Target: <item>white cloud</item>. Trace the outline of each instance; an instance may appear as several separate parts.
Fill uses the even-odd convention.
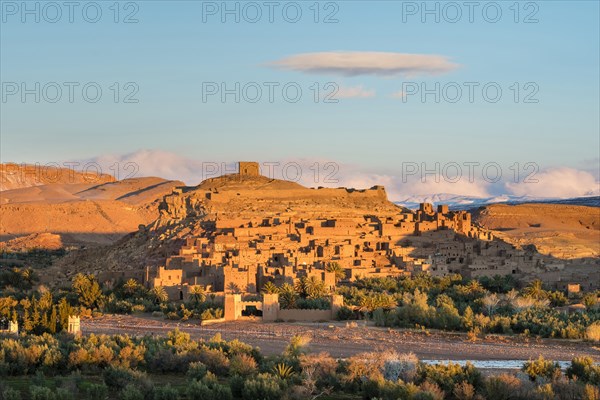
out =
[[[365,89],[361,84],[360,86],[348,87],[340,87],[336,94],[333,95],[333,98],[341,99],[348,98],[368,98],[375,97],[375,90],[371,89]]]
[[[455,182],[447,180],[439,176],[437,183],[433,176],[427,178],[424,183],[421,179],[414,179],[410,180],[401,186],[401,194],[406,197],[418,194],[452,194],[477,197],[487,197],[491,196],[489,190],[490,184],[482,180],[475,180],[471,182],[467,179],[461,179]]]
[[[118,178],[123,179],[129,177],[148,177],[153,176],[173,180],[180,180],[190,185],[197,185],[202,179],[202,172],[203,164],[201,161],[184,157],[176,153],[159,150],[149,150],[146,149],[119,155],[115,154],[102,155],[82,162],[93,162],[98,164],[102,167],[102,172],[115,176],[118,169]]]
[[[517,183],[513,182],[509,182],[505,185],[510,193],[519,196],[547,197],[552,198],[565,198],[595,195],[600,195],[600,181],[588,172],[565,167],[546,169],[528,178],[531,180],[537,180],[537,182],[527,182],[521,181]]]
[[[445,56],[437,55],[384,52],[337,51],[327,52],[306,53],[294,55],[266,64],[281,69],[320,74],[330,74],[346,76],[371,75],[382,76],[396,76],[400,75],[408,77],[419,75],[436,75],[446,73],[456,69],[460,66],[452,62]]]

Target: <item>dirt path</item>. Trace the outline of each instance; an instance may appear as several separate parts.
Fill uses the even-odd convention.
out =
[[[573,357],[587,355],[600,362],[600,347],[588,343],[554,339],[529,340],[519,337],[495,337],[483,339],[474,343],[467,341],[464,334],[434,333],[429,334],[404,330],[360,326],[348,327],[343,323],[338,322],[314,324],[306,323],[262,323],[251,321],[240,321],[201,326],[196,322],[184,322],[170,321],[143,316],[107,315],[93,320],[82,320],[81,329],[84,334],[96,333],[142,335],[164,335],[169,331],[177,328],[190,334],[194,339],[209,338],[219,333],[227,340],[237,339],[260,348],[267,355],[281,353],[293,335],[302,334],[311,337],[310,349],[314,352],[327,352],[336,357],[347,357],[360,352],[393,349],[401,353],[413,352],[421,359],[438,360],[527,360],[541,355],[548,359],[559,361],[570,361]]]

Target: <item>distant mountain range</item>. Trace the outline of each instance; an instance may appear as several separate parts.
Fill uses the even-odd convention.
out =
[[[472,209],[491,204],[512,204],[535,203],[578,205],[600,207],[600,196],[593,196],[563,199],[551,198],[542,198],[527,196],[517,196],[505,195],[490,197],[463,196],[454,194],[443,193],[441,194],[419,195],[408,197],[395,203],[399,205],[410,209],[414,209],[418,208],[420,203],[433,203],[434,205],[445,204],[449,205],[450,209]]]

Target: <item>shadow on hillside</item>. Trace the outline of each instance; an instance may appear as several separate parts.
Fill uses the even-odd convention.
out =
[[[600,258],[589,257],[570,259],[565,259],[540,253],[534,245],[527,245],[520,249],[509,243],[497,238],[491,241],[486,241],[473,238],[448,230],[430,231],[418,236],[409,236],[397,242],[397,245],[410,249],[407,256],[424,259],[428,254],[440,261],[445,261],[447,267],[453,271],[458,268],[463,276],[471,277],[469,264],[481,264],[481,260],[474,260],[470,258],[486,257],[490,266],[502,266],[514,263],[514,267],[496,270],[492,268],[485,270],[478,269],[474,271],[473,276],[494,275],[507,275],[507,270],[518,280],[524,282],[540,279],[556,290],[565,290],[567,283],[580,283],[582,290],[595,290],[600,289]],[[473,246],[472,257],[459,251],[446,251],[446,256],[436,253],[439,245],[452,247],[452,244],[468,244]],[[464,246],[458,245],[457,250]]]

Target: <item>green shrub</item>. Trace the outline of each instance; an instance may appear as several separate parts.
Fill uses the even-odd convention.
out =
[[[594,365],[594,360],[590,357],[577,357],[572,360],[570,366],[566,369],[567,376],[571,379],[576,378],[580,381],[593,384],[600,385],[600,366]]]
[[[445,394],[443,390],[435,383],[429,381],[425,381],[419,386],[420,392],[417,393],[411,398],[416,399],[441,400],[445,399]]]
[[[54,400],[56,399],[55,395],[52,391],[52,390],[46,387],[38,386],[31,386],[30,389],[30,394],[31,400]]]
[[[173,372],[181,373],[187,370],[189,361],[190,361],[187,357],[188,353],[184,352],[175,354],[171,349],[166,348],[162,348],[147,358],[147,370],[150,372],[164,373]]]
[[[376,326],[377,326],[381,327],[386,325],[386,316],[385,311],[381,308],[377,308],[377,309],[373,311],[372,318]]]
[[[235,375],[247,376],[254,374],[257,370],[257,364],[253,357],[249,355],[245,354],[236,354],[231,358],[230,363],[230,374]]]
[[[597,321],[587,326],[585,336],[588,340],[597,342],[600,341],[600,321]]]
[[[594,385],[586,384],[584,391],[584,395],[583,400],[599,400],[600,398],[600,388]]]
[[[55,396],[56,400],[74,400],[74,396],[73,393],[68,390],[64,388],[58,388],[55,393]]]
[[[30,382],[33,386],[46,386],[46,378],[43,372],[38,370],[35,374],[31,377]]]
[[[18,391],[10,387],[7,387],[2,393],[2,400],[21,400],[21,393]]]
[[[296,308],[301,309],[312,309],[325,310],[329,310],[331,307],[330,301],[326,298],[301,298],[296,301]]]
[[[177,312],[170,312],[166,314],[166,318],[170,320],[180,320],[181,318]]]
[[[470,363],[461,367],[459,364],[453,363],[434,365],[428,365],[423,363],[419,363],[417,369],[416,383],[421,383],[429,382],[437,384],[441,389],[447,393],[452,393],[456,384],[467,382],[475,388],[482,387],[482,382],[481,373]]]
[[[187,388],[187,395],[192,400],[232,400],[232,395],[231,390],[228,386],[220,385],[216,379],[211,378],[211,375],[207,375],[202,381],[192,381]]]
[[[224,376],[227,375],[229,367],[229,361],[223,351],[215,349],[206,348],[202,348],[199,354],[199,358],[202,363],[206,366],[208,370],[220,376]]]
[[[354,319],[354,314],[352,310],[348,307],[346,306],[342,306],[338,311],[336,317],[337,320],[342,320],[340,321]]]
[[[144,380],[146,380],[146,375],[142,372],[136,371],[128,368],[116,366],[112,366],[105,369],[103,375],[104,381],[108,387],[119,389],[124,389],[128,385],[134,383],[143,383]]]
[[[545,384],[537,386],[534,391],[534,398],[538,398],[544,400],[553,400],[556,398],[552,385],[548,383],[549,384]]]
[[[181,397],[177,389],[173,388],[168,384],[164,386],[156,387],[154,390],[153,396],[153,400],[177,400],[181,398]]]
[[[221,308],[214,308],[210,307],[205,309],[202,312],[194,314],[202,320],[208,320],[219,319],[223,317],[223,312],[225,311]]]
[[[363,399],[369,399],[394,400],[408,398],[408,390],[406,385],[385,380],[369,380],[363,383],[362,392]]]
[[[201,381],[192,381],[187,387],[187,395],[189,399],[194,400],[208,400],[217,399],[216,395],[214,395],[213,390]]]
[[[485,382],[485,392],[487,400],[506,400],[518,398],[521,390],[522,382],[517,377],[507,374],[501,374],[501,375],[489,377]]]
[[[471,400],[475,398],[475,390],[473,386],[467,382],[463,382],[456,384],[454,389],[452,393],[457,400]]]
[[[246,380],[242,397],[245,400],[254,400],[258,399],[265,400],[279,400],[283,395],[284,382],[271,374],[260,374],[254,378]]]
[[[129,384],[123,388],[120,394],[120,399],[123,400],[144,400],[144,396],[142,392],[134,385],[133,384]]]
[[[85,399],[90,400],[105,400],[108,396],[108,388],[104,383],[98,384],[91,383],[87,382],[83,382],[80,387],[80,392],[84,397]]]
[[[229,387],[231,388],[232,394],[235,398],[241,398],[243,393],[245,381],[244,377],[237,375],[233,375],[229,380]]]
[[[203,379],[206,375],[208,370],[207,369],[206,365],[205,365],[201,362],[193,362],[189,364],[187,374],[188,379],[193,380],[199,380]]]
[[[561,370],[559,364],[545,359],[541,356],[536,360],[531,360],[527,362],[523,365],[522,370],[529,376],[532,381],[534,381],[539,378],[553,379],[560,376]]]
[[[384,379],[395,382],[401,379],[406,382],[413,381],[418,363],[417,357],[411,353],[406,354],[400,354],[385,360],[383,366],[383,375]]]
[[[436,399],[432,393],[422,391],[418,391],[418,392],[414,394],[409,398],[412,400],[436,400]]]

